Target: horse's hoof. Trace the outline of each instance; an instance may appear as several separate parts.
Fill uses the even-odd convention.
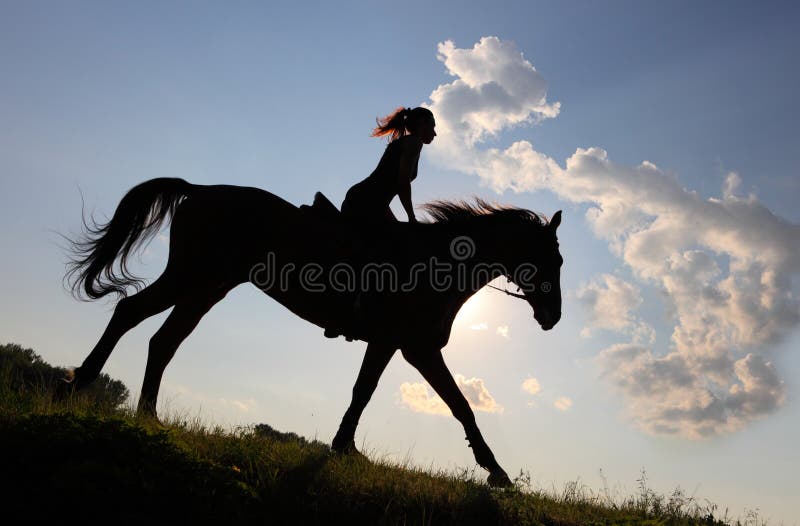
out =
[[[345,455],[349,456],[353,458],[367,459],[367,457],[358,451],[353,440],[343,443],[339,443],[334,439],[332,444],[331,449],[334,453],[341,455]]]
[[[505,471],[500,468],[490,473],[488,477],[487,482],[491,487],[501,488],[505,488],[512,487],[513,484],[508,476]]]
[[[137,408],[136,413],[136,418],[140,421],[145,423],[152,424],[163,427],[163,424],[158,417],[157,411],[154,408],[153,404],[144,403],[140,403]]]
[[[149,427],[162,430],[167,429],[167,426],[158,418],[157,414],[151,412],[145,411],[140,411],[135,415],[139,422]]]
[[[68,376],[61,378],[57,380],[53,390],[53,399],[56,401],[63,401],[73,394],[76,388],[74,381],[74,376],[68,374]]]
[[[354,441],[354,440],[347,441],[339,439],[336,436],[332,442],[331,450],[337,453],[342,454],[350,454],[358,451],[357,450]]]

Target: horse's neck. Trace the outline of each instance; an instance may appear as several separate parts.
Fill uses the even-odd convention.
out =
[[[507,267],[509,251],[515,245],[505,237],[503,232],[499,231],[486,221],[480,221],[487,218],[477,218],[459,228],[455,228],[446,236],[450,241],[451,254],[456,248],[457,239],[461,239],[471,244],[475,252],[469,257],[462,260],[469,265],[487,265],[499,263]]]
[[[473,295],[493,280],[501,276],[506,275],[509,270],[508,252],[511,247],[511,242],[505,239],[486,224],[481,224],[480,217],[475,220],[463,225],[455,226],[451,229],[444,229],[440,234],[443,238],[439,243],[444,243],[449,247],[450,255],[454,257],[455,245],[460,238],[473,250],[473,255],[457,262],[455,267],[454,274],[458,272],[458,264],[462,265],[469,279],[469,286],[454,289],[452,293],[452,300],[460,307]]]

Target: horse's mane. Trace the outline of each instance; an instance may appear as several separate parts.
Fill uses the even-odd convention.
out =
[[[501,220],[520,221],[533,224],[540,227],[546,226],[548,222],[543,215],[526,209],[511,206],[491,204],[481,198],[475,198],[475,202],[438,200],[427,203],[421,206],[431,217],[434,223],[452,223],[466,221],[478,217],[493,217]]]

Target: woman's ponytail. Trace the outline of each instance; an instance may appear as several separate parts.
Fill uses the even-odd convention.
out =
[[[390,114],[382,118],[376,118],[378,126],[372,130],[371,137],[381,137],[390,135],[390,141],[393,141],[406,134],[406,130],[413,129],[417,122],[425,118],[433,118],[433,114],[426,108],[420,107],[414,108],[398,107]]]
[[[411,111],[410,108],[398,107],[390,114],[382,118],[376,118],[377,127],[374,128],[371,135],[373,137],[381,137],[390,135],[390,142],[406,134],[405,133],[407,118]]]

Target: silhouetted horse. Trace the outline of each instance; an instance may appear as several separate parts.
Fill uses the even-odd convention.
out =
[[[478,464],[489,471],[489,484],[506,485],[511,483],[481,435],[471,409],[444,362],[441,349],[447,344],[455,315],[470,296],[497,277],[504,276],[521,288],[524,294],[509,293],[527,300],[543,330],[550,330],[561,316],[560,269],[562,262],[556,235],[560,211],[547,223],[534,213],[523,209],[494,207],[480,200],[473,204],[440,202],[425,205],[434,222],[413,224],[395,222],[376,225],[352,225],[343,220],[334,207],[318,193],[314,207],[297,207],[266,191],[249,187],[192,185],[182,179],[160,178],[145,182],[128,191],[107,225],[87,226],[87,238],[74,244],[76,255],[68,274],[76,293],[95,300],[113,292],[122,297],[98,343],[72,377],[73,386],[78,389],[95,380],[121,336],[145,319],[174,306],[168,318],[150,340],[147,364],[138,409],[154,416],[162,373],[183,340],[190,334],[209,309],[237,285],[250,281],[301,318],[335,333],[369,342],[353,391],[352,399],[331,446],[336,451],[355,451],[354,436],[358,421],[392,355],[400,348],[404,358],[420,372],[463,425]],[[168,262],[163,274],[140,292],[127,297],[125,287],[142,285],[126,269],[126,257],[172,216]]]

